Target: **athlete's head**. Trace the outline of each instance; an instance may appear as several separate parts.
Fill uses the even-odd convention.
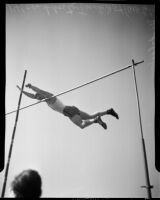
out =
[[[23,171],[18,175],[15,178],[12,182],[11,185],[11,190],[12,190],[15,197],[20,198],[28,198],[26,197],[39,198],[41,195],[41,186],[42,184],[41,177],[38,172],[34,170],[28,169]]]
[[[39,100],[43,100],[44,98],[44,96],[38,93],[36,93],[35,96],[36,99]]]

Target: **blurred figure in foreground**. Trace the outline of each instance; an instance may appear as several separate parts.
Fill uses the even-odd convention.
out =
[[[42,192],[41,188],[42,184],[41,176],[39,174],[36,170],[28,169],[23,171],[18,175],[15,177],[11,184],[12,197],[19,198],[40,198]]]
[[[30,98],[40,100],[41,102],[41,100],[46,99],[46,100],[45,101],[48,105],[49,107],[58,112],[63,114],[65,116],[69,117],[70,120],[76,125],[82,129],[87,127],[95,123],[99,124],[100,125],[105,129],[107,129],[107,124],[100,118],[105,115],[110,115],[116,118],[117,119],[119,119],[119,117],[117,113],[115,112],[113,108],[111,108],[102,112],[98,112],[94,114],[89,114],[81,110],[75,106],[67,106],[62,103],[58,98],[51,93],[48,92],[40,89],[30,84],[28,84],[25,86],[36,92],[35,94],[24,91],[17,85],[17,88]],[[45,98],[50,98],[48,99]]]

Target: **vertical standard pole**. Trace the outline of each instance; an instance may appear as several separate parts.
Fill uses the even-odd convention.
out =
[[[23,77],[23,79],[22,88],[19,99],[18,106],[16,114],[15,124],[14,126],[11,142],[9,152],[8,159],[7,163],[4,177],[4,181],[2,191],[1,197],[3,198],[5,194],[5,191],[7,180],[9,167],[11,156],[13,145],[15,134],[17,124],[19,112],[20,105],[22,96],[22,92],[24,87],[25,80],[27,72],[25,69],[24,79]]]
[[[141,186],[144,187],[147,189],[148,199],[151,199],[152,198],[151,189],[153,186],[150,185],[149,174],[148,166],[147,161],[147,157],[146,152],[145,143],[143,135],[142,124],[141,118],[140,107],[139,100],[138,91],[136,78],[135,69],[135,65],[137,65],[137,63],[134,63],[134,60],[132,60],[132,64],[134,65],[132,65],[134,77],[136,92],[137,101],[139,114],[139,119],[141,131],[142,145],[143,150],[144,162],[145,171],[146,181],[146,186]]]

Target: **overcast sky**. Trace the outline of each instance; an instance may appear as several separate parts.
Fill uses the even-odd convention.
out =
[[[155,168],[154,117],[154,38],[154,8],[150,5],[74,4],[20,4],[10,5],[6,5],[6,113],[16,109],[20,93],[15,85],[22,85],[24,71],[27,70],[26,82],[53,93],[57,94],[132,64],[132,59],[145,62],[136,67],[136,73],[140,103],[143,132],[145,140],[150,178],[150,183],[155,186],[152,192],[152,197],[160,197],[159,184],[159,175]],[[73,124],[69,119],[49,108],[46,103],[41,103],[20,111],[9,170],[6,191],[6,196],[9,196],[10,184],[14,177],[23,170],[30,168],[38,170],[42,177],[43,185],[42,197],[143,197],[147,197],[147,190],[140,187],[146,184],[142,150],[141,135],[133,74],[131,68],[124,71],[59,97],[62,102],[67,105],[74,105],[89,113],[106,110],[113,107],[119,115],[119,121],[109,115],[101,118],[107,123],[108,129],[106,130],[96,124],[85,129],[81,129]],[[7,158],[16,115],[15,113],[6,116],[6,161]],[[23,95],[21,103],[21,107],[37,102]],[[0,175],[0,191],[3,185],[4,170]]]

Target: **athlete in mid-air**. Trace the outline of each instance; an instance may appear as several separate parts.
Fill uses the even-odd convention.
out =
[[[113,108],[111,108],[107,110],[102,112],[98,112],[94,114],[89,114],[81,110],[75,106],[71,106],[65,105],[55,96],[53,94],[46,91],[40,89],[30,84],[28,84],[25,86],[36,92],[35,94],[24,91],[21,92],[25,94],[25,95],[33,99],[41,100],[46,99],[45,101],[48,105],[49,107],[58,112],[63,114],[65,116],[69,117],[70,120],[79,127],[83,129],[91,125],[96,123],[100,125],[105,129],[107,129],[107,127],[106,123],[102,121],[101,116],[107,115],[111,115],[118,119],[119,119],[119,117],[117,113],[115,112]],[[20,91],[22,90],[18,85],[17,87]]]

